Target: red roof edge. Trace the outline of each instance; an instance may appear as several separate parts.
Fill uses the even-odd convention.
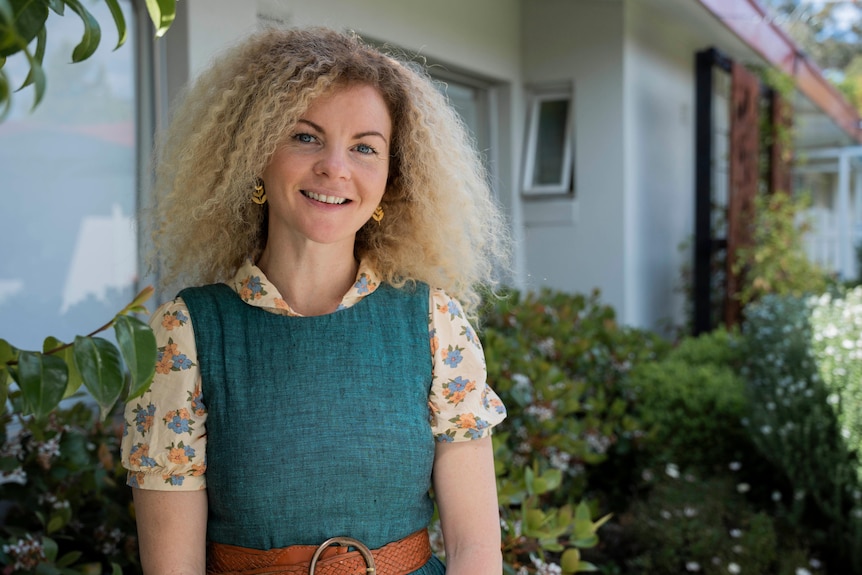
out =
[[[725,26],[776,68],[793,77],[798,89],[826,114],[844,131],[857,142],[862,143],[862,131],[859,114],[843,95],[823,75],[821,69],[807,58],[799,47],[780,27],[775,24],[770,16],[757,0],[697,0]]]

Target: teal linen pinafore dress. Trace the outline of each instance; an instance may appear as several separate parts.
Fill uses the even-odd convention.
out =
[[[244,303],[228,285],[218,284],[181,291],[193,322],[207,416],[206,476],[209,505],[207,538],[213,542],[260,549],[319,544],[332,536],[352,536],[373,550],[428,526],[434,507],[429,495],[435,446],[427,408],[432,366],[428,329],[428,285],[397,289],[384,283],[355,305],[324,316],[294,317],[274,314]],[[444,575],[444,565],[434,556],[412,575]]]

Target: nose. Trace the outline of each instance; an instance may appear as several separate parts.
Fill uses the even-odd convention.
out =
[[[336,148],[324,148],[321,152],[317,162],[315,163],[314,170],[317,175],[326,175],[332,178],[339,179],[350,179],[350,173],[348,163],[348,159],[345,152]]]

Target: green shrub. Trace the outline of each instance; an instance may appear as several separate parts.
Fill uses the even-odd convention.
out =
[[[32,417],[14,416],[7,410],[0,420],[0,503],[4,511],[0,523],[0,562],[3,574],[24,573],[52,574],[59,573],[138,573],[136,529],[131,511],[131,493],[124,483],[125,473],[118,460],[121,428],[102,423],[93,406],[78,403],[70,407],[56,409],[48,416],[47,423],[36,423]]]
[[[637,416],[649,430],[650,443],[643,451],[648,455],[646,465],[673,463],[684,469],[694,467],[705,473],[716,467],[723,468],[732,461],[751,460],[744,455],[753,451],[742,421],[746,411],[745,383],[736,373],[741,357],[736,336],[724,330],[718,330],[695,338],[686,338],[661,361],[640,364],[633,369],[631,376],[632,384],[640,398],[637,407]]]

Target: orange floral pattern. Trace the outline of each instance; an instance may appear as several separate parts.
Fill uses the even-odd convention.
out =
[[[159,353],[153,384],[144,395],[126,406],[122,454],[123,465],[129,470],[127,483],[135,487],[163,490],[198,490],[206,487],[206,398],[202,393],[192,322],[185,304],[180,298],[163,304],[153,315],[151,325],[156,336]],[[429,392],[428,411],[432,432],[437,441],[460,441],[489,436],[492,427],[504,419],[506,414],[503,404],[487,384],[484,355],[479,340],[459,304],[442,290],[432,288],[428,307],[429,351],[432,357],[432,385]],[[259,269],[249,261],[238,270],[231,285],[244,302],[272,313],[298,316]],[[342,300],[339,309],[351,307],[375,290],[379,284],[378,275],[363,261],[354,284]]]

